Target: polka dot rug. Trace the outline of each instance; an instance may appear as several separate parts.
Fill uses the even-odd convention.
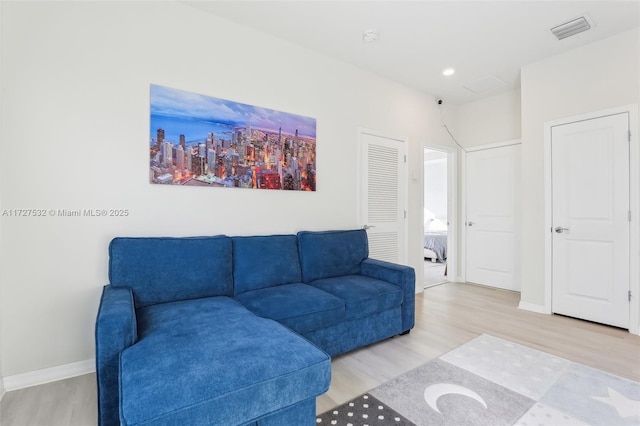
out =
[[[407,426],[414,426],[416,425],[374,397],[368,394],[364,394],[353,400],[340,406],[326,412],[317,417],[316,424],[320,426],[384,426],[388,425]]]

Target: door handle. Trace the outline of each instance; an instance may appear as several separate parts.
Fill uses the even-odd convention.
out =
[[[362,229],[367,230],[371,228],[375,227],[375,225],[369,225],[365,224],[362,228]]]
[[[470,221],[468,223],[467,221],[467,226],[473,226],[474,224],[474,222]]]
[[[566,228],[564,227],[559,226],[555,228],[555,232],[559,234],[564,232],[565,231],[569,232],[569,228]]]

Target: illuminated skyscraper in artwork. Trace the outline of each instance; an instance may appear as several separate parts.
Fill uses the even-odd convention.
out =
[[[294,184],[294,189],[297,190],[301,190],[302,185],[301,184],[301,174],[300,170],[296,169],[293,174]]]
[[[308,188],[312,191],[316,191],[315,173],[315,169],[314,171],[311,163],[307,163],[306,172],[306,180]]]
[[[163,164],[166,168],[167,167],[172,165],[172,151],[173,147],[171,143],[167,141],[166,141],[162,143],[162,152]]]
[[[210,174],[214,174],[215,172],[216,156],[216,154],[213,148],[209,148],[207,151],[207,157],[208,173]]]
[[[229,177],[233,175],[232,168],[232,157],[230,153],[228,153],[224,159],[225,173],[225,177]]]
[[[192,154],[192,170],[195,176],[199,176],[204,174],[204,167],[205,165],[204,158],[199,156],[197,153],[193,153],[195,154]]]
[[[216,139],[217,139],[214,133],[209,133],[207,136],[206,143],[207,149],[211,148],[212,149],[215,147],[216,143]]]
[[[186,169],[190,170],[191,171],[193,170],[192,151],[192,149],[188,147],[185,153],[186,161]]]
[[[247,124],[246,131],[246,135],[245,135],[247,142],[247,143],[251,143],[252,137],[252,129],[250,124]]]
[[[277,172],[279,176],[280,182],[280,187],[282,188],[284,184],[283,173],[282,161],[279,159],[278,158],[277,165]]]
[[[176,149],[176,160],[175,164],[176,166],[179,170],[183,170],[185,165],[185,151],[184,153],[183,145],[179,145]]]
[[[156,146],[158,150],[160,150],[165,137],[165,131],[162,129],[157,129],[156,142]]]
[[[241,144],[242,145],[238,145],[237,150],[239,157],[240,162],[241,164],[245,164],[246,162],[246,157],[247,151],[246,146]]]

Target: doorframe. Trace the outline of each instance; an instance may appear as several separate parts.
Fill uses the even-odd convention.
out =
[[[638,123],[638,104],[626,105],[548,121],[544,123],[544,198],[545,208],[544,225],[545,257],[544,301],[543,312],[552,315],[552,235],[550,231],[552,226],[552,182],[551,159],[551,132],[553,127],[613,115],[628,113],[630,136],[629,149],[630,181],[629,190],[631,218],[630,227],[630,290],[632,294],[629,316],[629,332],[638,335],[640,327],[640,225],[640,159],[638,147],[638,134],[640,129]]]
[[[356,150],[357,165],[356,169],[357,173],[357,206],[356,210],[357,214],[357,218],[356,222],[360,228],[363,226],[362,219],[362,190],[363,186],[362,153],[362,146],[363,144],[362,135],[366,134],[387,139],[395,140],[403,144],[402,154],[405,159],[400,178],[403,203],[403,208],[406,213],[403,229],[403,255],[400,260],[400,264],[409,265],[409,254],[408,250],[409,236],[409,227],[408,188],[409,184],[408,179],[408,139],[394,136],[379,131],[361,127],[357,127],[357,152]]]
[[[459,152],[457,147],[427,143],[423,143],[422,148],[422,158],[424,158],[424,150],[427,149],[441,151],[447,153],[447,217],[448,221],[447,234],[447,271],[446,282],[459,282],[463,279],[458,274],[458,266],[460,262],[458,248],[459,220],[460,216],[458,206],[458,164]],[[421,208],[420,213],[422,228],[421,232],[424,232],[424,195],[425,191],[424,182],[425,175],[424,164],[424,159],[421,162],[422,177],[421,184]],[[424,253],[423,246],[420,247],[422,258]]]
[[[467,240],[467,185],[467,154],[473,152],[510,146],[515,145],[521,145],[521,139],[513,139],[500,142],[469,147],[463,151],[461,159],[461,178],[462,182],[461,203],[461,220],[460,225],[462,230],[461,235],[461,246],[466,248],[460,252],[461,268],[461,282],[466,282],[466,274],[467,258],[466,254]],[[517,232],[521,232],[520,228]],[[520,202],[519,200],[515,202]]]

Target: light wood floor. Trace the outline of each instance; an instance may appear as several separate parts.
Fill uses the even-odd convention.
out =
[[[425,259],[423,265],[424,278],[423,280],[424,288],[430,287],[432,286],[441,284],[446,282],[447,276],[444,274],[446,265],[445,263],[435,262],[430,261],[432,260]]]
[[[445,353],[483,333],[503,338],[640,382],[640,337],[618,329],[564,317],[538,314],[517,309],[520,294],[467,284],[449,283],[427,289],[416,300],[416,326],[409,335],[401,336],[337,357],[333,361],[332,385],[329,391],[317,400],[317,411],[322,412],[365,392],[404,372]],[[90,374],[75,378],[7,393],[0,405],[0,425],[5,426],[53,426],[74,425],[87,426],[96,424],[96,405],[95,374]]]
[[[397,337],[335,358],[332,363],[332,385],[329,391],[317,400],[317,412],[323,412],[352,398],[366,392],[395,377],[445,353],[484,333],[509,340],[630,379],[640,381],[640,336],[631,335],[628,331],[561,316],[539,314],[522,310],[517,308],[520,298],[518,293],[468,284],[449,283],[428,288],[416,298],[416,325],[409,335]]]

